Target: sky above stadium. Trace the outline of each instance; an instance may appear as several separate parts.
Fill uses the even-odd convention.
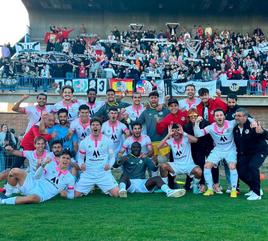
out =
[[[24,5],[21,0],[0,0],[0,7],[1,11],[0,18],[0,45],[2,45],[9,42],[13,45],[18,41],[26,34],[27,30],[27,26],[29,26],[29,16],[27,11]]]

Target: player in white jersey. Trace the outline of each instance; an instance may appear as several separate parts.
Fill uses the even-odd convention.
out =
[[[109,138],[112,142],[113,144],[113,148],[115,156],[116,158],[118,154],[118,153],[121,149],[124,139],[124,134],[125,134],[127,138],[130,134],[130,132],[127,127],[127,126],[119,121],[118,120],[119,113],[117,108],[113,107],[111,107],[108,112],[109,120],[103,123],[102,128],[102,134],[103,134]]]
[[[21,99],[13,106],[12,110],[16,112],[27,114],[28,118],[28,124],[26,128],[25,133],[27,133],[30,128],[41,120],[41,117],[44,112],[49,113],[51,113],[53,109],[53,106],[51,105],[46,105],[47,103],[47,95],[43,93],[41,93],[36,96],[37,104],[38,105],[34,106],[20,107],[21,103],[25,101],[25,100],[29,98],[29,95],[23,95]]]
[[[188,134],[184,132],[181,125],[177,124],[173,124],[168,127],[168,133],[166,137],[159,143],[158,147],[159,149],[166,146],[169,146],[172,152],[173,156],[174,162],[162,163],[160,167],[160,174],[163,179],[167,184],[168,178],[168,174],[174,176],[178,174],[186,174],[190,176],[190,177],[194,177],[193,188],[194,193],[198,194],[198,184],[200,179],[202,175],[202,171],[200,167],[195,164],[192,157],[191,148],[191,143],[197,143],[197,138]]]
[[[196,108],[196,106],[202,101],[199,98],[195,97],[196,90],[194,85],[193,84],[189,84],[185,86],[185,93],[187,96],[188,97],[179,101],[179,108],[183,110],[187,110],[187,111],[192,108]]]
[[[90,88],[87,90],[87,94],[88,102],[86,104],[89,108],[89,114],[91,118],[95,115],[95,114],[105,103],[105,101],[97,101],[96,98],[96,89],[92,88]]]
[[[195,124],[194,129],[194,133],[196,137],[200,137],[205,135],[210,134],[214,142],[215,147],[213,148],[206,161],[204,168],[204,175],[208,188],[204,195],[209,196],[214,194],[212,186],[213,185],[212,178],[211,170],[214,165],[218,165],[218,164],[223,158],[226,161],[230,170],[230,176],[232,189],[230,197],[235,198],[237,197],[237,193],[236,189],[238,177],[236,166],[237,158],[236,146],[234,142],[233,130],[236,124],[236,120],[229,121],[225,120],[225,115],[222,109],[216,109],[214,112],[214,116],[215,122],[212,124],[202,129],[199,128],[199,124],[203,117],[198,117]]]
[[[0,204],[10,204],[8,205],[23,204],[38,203],[43,202],[52,198],[58,194],[69,199],[74,199],[74,186],[75,182],[74,178],[68,170],[71,158],[71,155],[69,151],[63,151],[60,157],[59,165],[49,159],[43,160],[42,161],[40,166],[35,173],[34,177],[29,174],[25,171],[18,168],[13,168],[10,172],[8,179],[9,184],[13,186],[19,185],[23,193],[28,193],[24,196],[13,197],[5,199],[0,199]]]
[[[54,153],[48,152],[49,151],[45,150],[46,144],[47,143],[44,137],[39,136],[35,138],[34,142],[35,150],[33,151],[24,151],[14,150],[11,146],[7,146],[5,149],[11,154],[16,156],[25,157],[29,162],[29,164],[28,171],[30,175],[34,175],[38,166],[38,160],[42,160],[48,158],[52,158],[53,154]]]
[[[71,122],[70,129],[68,135],[69,139],[75,132],[78,137],[78,143],[80,143],[85,137],[90,135],[91,131],[90,127],[89,108],[87,105],[84,104],[79,107],[79,117],[73,121]]]
[[[130,126],[135,122],[137,121],[141,114],[145,109],[145,108],[141,102],[142,97],[140,93],[133,93],[132,99],[133,101],[133,105],[129,106],[125,108],[125,118],[127,122]],[[142,127],[142,134],[146,134],[146,127],[144,124]]]
[[[74,100],[73,97],[74,90],[73,87],[69,86],[64,86],[61,91],[61,93],[63,100],[53,105],[53,112],[57,113],[60,109],[64,108],[68,110],[68,120],[71,121],[72,121],[77,118],[78,114],[79,106],[83,104],[85,104],[85,102],[80,100]]]
[[[79,147],[78,165],[82,171],[80,178],[75,188],[75,196],[77,197],[88,194],[93,188],[96,185],[105,193],[115,197],[119,196],[118,195],[118,185],[111,172],[111,168],[115,161],[114,153],[113,148],[113,144],[110,139],[101,133],[101,121],[94,117],[91,121],[91,135],[86,137],[80,144]]]
[[[142,130],[142,126],[141,123],[137,122],[134,122],[132,125],[132,136],[128,137],[124,142],[122,147],[118,155],[120,157],[122,157],[124,153],[129,154],[130,152],[132,143],[137,142],[139,142],[141,145],[141,152],[143,157],[147,156],[151,157],[153,155],[153,151],[152,144],[150,137],[146,135],[141,134]]]

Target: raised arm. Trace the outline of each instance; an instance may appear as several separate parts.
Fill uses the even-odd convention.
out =
[[[25,101],[25,100],[29,98],[29,95],[23,95],[21,99],[17,102],[15,104],[12,108],[12,112],[13,111],[21,113],[25,113],[25,108],[21,107],[20,108],[21,103]]]
[[[12,147],[10,146],[6,146],[5,149],[7,152],[15,156],[23,157],[23,152],[16,150]]]
[[[200,129],[199,124],[200,126],[200,123],[203,119],[200,115],[196,120],[194,127],[194,133],[195,137],[201,137],[207,135],[205,134],[209,134],[204,130],[206,129]]]
[[[168,129],[168,133],[164,139],[159,143],[158,148],[159,149],[163,147],[167,146],[167,145],[166,141],[174,134],[174,128],[173,130],[171,125],[169,125]]]

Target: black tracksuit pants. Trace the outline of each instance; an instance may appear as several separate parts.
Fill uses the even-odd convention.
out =
[[[265,160],[267,154],[263,153],[256,153],[258,154],[250,155],[244,155],[238,156],[237,168],[238,172],[239,178],[250,187],[250,189],[258,195],[260,195],[260,173],[259,169]]]

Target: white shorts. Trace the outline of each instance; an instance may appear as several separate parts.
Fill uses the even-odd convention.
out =
[[[133,193],[148,193],[154,191],[152,190],[150,191],[146,188],[145,183],[146,183],[148,179],[130,179],[131,186],[130,184],[130,186],[127,190],[128,192]]]
[[[77,191],[86,195],[92,190],[95,185],[96,185],[106,194],[108,194],[110,190],[118,186],[118,185],[110,170],[108,171],[104,171],[92,174],[93,173],[89,174],[86,172],[82,172],[80,176],[80,178],[75,187],[75,191]]]
[[[36,184],[36,186],[30,191],[28,195],[35,195],[39,196],[40,200],[40,202],[43,202],[48,200],[52,198],[58,194],[59,192],[57,188],[52,184],[49,181],[45,180],[39,180]]]
[[[24,195],[26,195],[24,196],[30,195],[31,191],[36,185],[36,181],[33,176],[29,173],[28,173],[24,181],[23,185],[19,187],[20,192]]]
[[[198,167],[194,162],[190,162],[185,164],[185,163],[168,162],[167,162],[171,167],[174,170],[175,174],[186,174],[192,177],[193,175],[191,174],[192,170],[196,167]]]
[[[228,163],[226,164],[232,163],[236,163],[237,161],[237,153],[235,149],[233,149],[227,152],[221,152],[217,150],[213,149],[210,153],[208,157],[207,158],[206,162],[210,162],[216,165],[218,165],[221,160],[226,159],[224,160]]]

